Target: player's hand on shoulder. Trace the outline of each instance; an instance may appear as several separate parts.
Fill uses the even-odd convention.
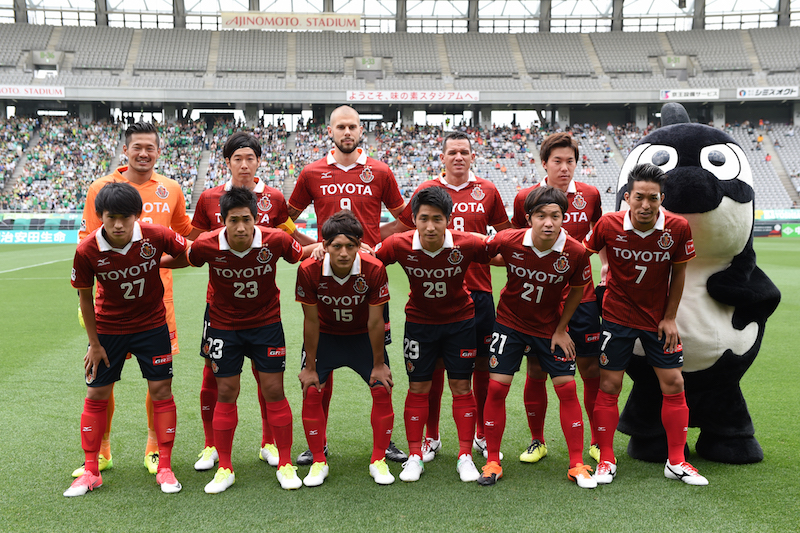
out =
[[[391,393],[391,390],[393,386],[392,374],[390,368],[384,363],[377,367],[374,367],[370,375],[369,383],[370,387],[375,386],[378,382],[386,388],[387,392]]]
[[[84,359],[85,375],[88,381],[93,381],[97,375],[97,368],[102,361],[108,369],[110,365],[105,349],[99,344],[97,345],[90,345]]]
[[[311,370],[307,368],[303,368],[298,376],[301,386],[303,397],[305,399],[308,389],[313,386],[319,391],[321,391],[321,387],[319,382],[319,378],[318,374],[315,370]]]
[[[317,261],[323,261],[326,252],[322,243],[317,243],[316,247],[312,249],[310,256],[314,258]]]
[[[360,251],[364,253],[371,254],[369,255],[375,256],[375,251],[368,245],[362,241],[360,245]]]
[[[555,353],[556,346],[560,347],[564,352],[568,360],[573,361],[576,357],[575,345],[568,333],[565,331],[556,331],[551,340],[551,353]]]

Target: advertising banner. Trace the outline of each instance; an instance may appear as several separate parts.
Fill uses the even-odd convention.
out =
[[[56,99],[65,97],[65,88],[57,86],[34,86],[8,85],[0,84],[0,97],[28,99]]]
[[[705,88],[703,89],[685,89],[663,90],[660,91],[660,100],[681,100],[685,101],[692,100],[714,100],[719,99],[719,88]]]
[[[311,13],[274,13],[252,12],[221,12],[222,28],[239,29],[301,30],[360,31],[361,14]]]
[[[369,90],[365,91],[347,91],[347,101],[366,102],[372,101],[377,102],[453,102],[457,101],[468,102],[475,102],[479,101],[479,91],[455,91],[407,90],[396,90],[374,91]]]
[[[797,86],[784,86],[780,87],[757,87],[737,88],[737,99],[772,99],[793,98],[797,98],[800,94]]]

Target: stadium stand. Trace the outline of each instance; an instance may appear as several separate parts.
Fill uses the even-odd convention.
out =
[[[769,135],[775,145],[785,169],[797,189],[797,184],[796,180],[800,177],[800,137],[795,135],[796,131],[794,126],[782,124],[772,125],[772,130]],[[781,145],[778,148],[777,144]]]
[[[184,89],[201,89],[205,86],[203,78],[184,76],[134,76],[130,81],[130,87],[155,88]]]
[[[41,50],[46,49],[53,30],[53,26],[24,24],[0,24],[0,66],[5,66],[16,67],[18,64],[24,51]]]
[[[651,73],[653,69],[648,58],[666,54],[659,40],[658,34],[654,32],[608,32],[606,33],[591,33],[590,37],[603,69],[606,73],[625,72]]]
[[[680,81],[674,78],[666,78],[660,74],[653,74],[655,75],[644,77],[626,77],[612,78],[610,81],[611,87],[616,90],[657,90],[675,88],[680,86]]]
[[[523,81],[515,78],[462,78],[454,80],[454,86],[456,90],[476,90],[499,91],[522,91],[526,89]]]
[[[118,76],[106,75],[85,75],[66,72],[60,72],[57,74],[48,76],[42,79],[41,83],[45,85],[52,85],[70,87],[115,87],[120,85],[120,79]]]
[[[507,34],[471,33],[447,33],[444,37],[450,69],[454,76],[463,77],[511,77],[518,74],[516,66],[509,43]]]
[[[436,35],[427,33],[376,33],[371,35],[372,53],[377,57],[391,58],[394,74],[422,74],[441,75],[441,66],[437,51]]]
[[[772,161],[766,161],[767,152],[763,150],[761,146],[757,141],[757,136],[764,133],[760,130],[753,130],[745,125],[741,127],[732,127],[726,131],[739,143],[748,159],[752,170],[755,195],[754,209],[778,208],[783,209],[792,207],[792,202],[786,190],[780,181]]]
[[[773,72],[797,71],[800,66],[800,27],[785,27],[750,29],[749,32],[762,69]]]
[[[375,80],[375,88],[378,90],[404,90],[408,89],[425,90],[444,90],[447,88],[445,83],[442,79],[422,78],[414,77],[416,78],[390,79],[379,79]]]
[[[60,41],[56,46],[57,50],[76,53],[72,65],[72,69],[90,69],[123,70],[125,67],[133,36],[135,30],[128,28],[120,28],[104,26],[88,27],[72,27],[68,26],[63,28]]]
[[[675,54],[679,55],[696,56],[703,71],[727,71],[748,70],[752,68],[745,49],[739,30],[693,30],[689,31],[667,32],[666,35]]]
[[[33,79],[33,73],[28,73],[17,70],[4,70],[0,72],[0,83],[11,85],[29,85]]]
[[[171,29],[143,29],[141,47],[134,66],[134,70],[177,71],[193,71],[206,72],[208,64],[208,54],[210,46],[211,32],[203,30]]]
[[[583,44],[579,34],[571,33],[518,33],[516,37],[521,50],[527,72],[535,76],[546,74],[557,73],[566,76],[590,76],[596,74],[587,56],[583,51]],[[575,53],[564,53],[570,51]]]
[[[600,81],[594,78],[578,77],[571,77],[560,79],[536,79],[531,81],[534,90],[561,91],[580,91],[584,90],[592,91],[601,90],[602,88]]]
[[[366,89],[366,81],[362,79],[332,78],[301,78],[296,81],[296,88],[299,90],[309,90],[328,91],[339,90],[341,91]]]
[[[358,57],[363,55],[362,38],[361,33],[347,32],[297,32],[296,37],[296,73],[343,74],[345,58],[350,57]]]
[[[255,78],[251,78],[228,76],[223,77],[217,77],[214,81],[214,87],[218,89],[253,90],[285,90],[286,86],[286,81],[282,78],[263,77]]]
[[[285,73],[287,69],[287,51],[288,41],[286,32],[250,30],[252,31],[220,31],[219,51],[216,68],[216,72]]]
[[[693,88],[716,88],[714,87],[725,88],[750,87],[758,86],[758,79],[752,76],[741,77],[713,76],[715,77],[704,76],[688,78],[688,85]]]
[[[30,141],[32,133],[38,123],[38,119],[20,119],[14,117],[7,119],[0,119],[0,191],[4,186],[6,181],[10,179],[14,171]]]
[[[202,123],[191,123],[180,125],[172,125],[160,128],[160,133],[162,145],[162,151],[157,168],[158,172],[176,181],[181,185],[188,207],[190,206],[194,184],[197,177],[205,139],[205,130]]]

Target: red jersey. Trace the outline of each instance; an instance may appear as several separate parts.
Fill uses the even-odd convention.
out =
[[[595,253],[606,247],[609,267],[603,304],[603,318],[627,327],[648,331],[657,331],[659,323],[664,317],[668,295],[672,264],[689,261],[696,255],[689,225],[684,218],[661,210],[654,228],[643,234],[634,228],[627,210],[604,215],[584,240],[584,247]]]
[[[304,304],[317,306],[320,323],[320,332],[335,335],[351,335],[368,333],[369,306],[381,306],[389,301],[388,277],[384,265],[370,255],[359,253],[349,274],[344,278],[337,278],[330,266],[330,257],[327,253],[322,262],[309,257],[298,268],[296,287],[296,300]]]
[[[566,230],[568,234],[579,242],[583,240],[590,230],[592,225],[596,223],[602,215],[601,200],[600,194],[596,187],[588,184],[572,180],[567,188],[568,208],[563,221],[562,228]],[[515,197],[513,207],[512,223],[518,228],[527,228],[528,224],[525,217],[524,203],[529,193],[543,184],[547,185],[546,178],[541,182],[533,186],[520,190]],[[592,279],[584,288],[582,303],[596,301]]]
[[[492,182],[475,176],[470,172],[468,182],[457,187],[448,184],[443,177],[426,181],[419,185],[414,194],[425,188],[433,186],[439,186],[445,189],[453,199],[453,209],[448,228],[466,232],[474,232],[486,235],[488,226],[496,226],[508,221],[508,217],[500,194]],[[492,292],[491,276],[488,265],[477,263],[471,263],[468,269],[466,277],[466,285],[469,290]],[[412,230],[415,226],[410,202],[397,218],[403,224]]]
[[[561,317],[561,307],[567,287],[580,287],[591,283],[591,267],[588,253],[581,244],[563,230],[550,250],[540,251],[535,248],[531,229],[514,229],[500,232],[486,240],[487,253],[491,256],[501,254],[506,264],[507,272],[507,282],[501,293],[497,310],[496,322],[529,335],[542,338],[552,338]]]
[[[95,277],[97,282],[95,310],[98,333],[117,335],[141,332],[166,324],[166,313],[163,301],[164,289],[159,271],[160,258],[164,253],[174,256],[180,255],[187,247],[184,237],[161,225],[135,222],[131,243],[120,249],[113,248],[104,236],[102,227],[92,232],[82,240],[76,249],[71,279],[72,286],[79,289],[93,287]]]
[[[380,215],[382,202],[390,211],[403,207],[404,202],[393,174],[386,164],[377,160],[367,157],[366,152],[359,148],[360,155],[356,163],[349,167],[340,166],[333,157],[333,150],[324,158],[305,166],[299,176],[289,201],[290,206],[302,212],[313,201],[319,230],[326,220],[335,213],[343,209],[348,209],[353,212],[364,228],[363,242],[374,248],[380,241]]]
[[[490,257],[487,253],[481,239],[468,233],[447,230],[444,245],[439,251],[433,253],[423,250],[417,230],[395,234],[390,236],[375,248],[376,257],[386,265],[398,262],[403,268],[409,280],[410,290],[409,300],[405,308],[407,322],[423,324],[443,324],[463,321],[474,317],[474,304],[464,285],[464,280],[468,266],[473,262],[488,264]]]
[[[276,229],[256,226],[254,238],[250,248],[243,253],[231,249],[225,236],[225,227],[201,234],[186,254],[193,267],[209,263],[209,286],[208,296],[210,323],[213,328],[225,330],[239,330],[260,327],[280,321],[280,292],[275,283],[275,266],[280,256],[290,263],[296,263],[302,255],[302,246],[284,232]]]
[[[258,178],[254,178],[256,184],[253,190],[257,198],[258,217],[255,222],[257,226],[276,227],[284,222],[289,218],[287,206],[284,196],[278,189],[268,186]],[[220,197],[234,185],[230,180],[225,184],[203,191],[196,205],[192,225],[200,230],[207,231],[223,227],[224,223],[221,219],[219,203]]]

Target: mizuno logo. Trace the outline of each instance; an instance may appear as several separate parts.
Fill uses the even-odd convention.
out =
[[[418,258],[416,256],[409,254],[407,257],[407,261],[412,262],[418,262]]]
[[[627,235],[617,235],[616,238],[616,242],[627,242]]]
[[[524,255],[520,252],[513,252],[512,254],[512,258],[516,260],[522,260],[524,259]]]
[[[109,258],[102,258],[97,261],[97,266],[104,266],[109,265]]]
[[[225,256],[217,256],[219,257],[215,257],[215,262],[223,263],[227,262],[227,260]]]
[[[320,282],[318,285],[318,289],[327,289],[327,282]]]
[[[327,179],[332,178],[332,174],[330,171],[326,171],[321,174],[321,179]]]

